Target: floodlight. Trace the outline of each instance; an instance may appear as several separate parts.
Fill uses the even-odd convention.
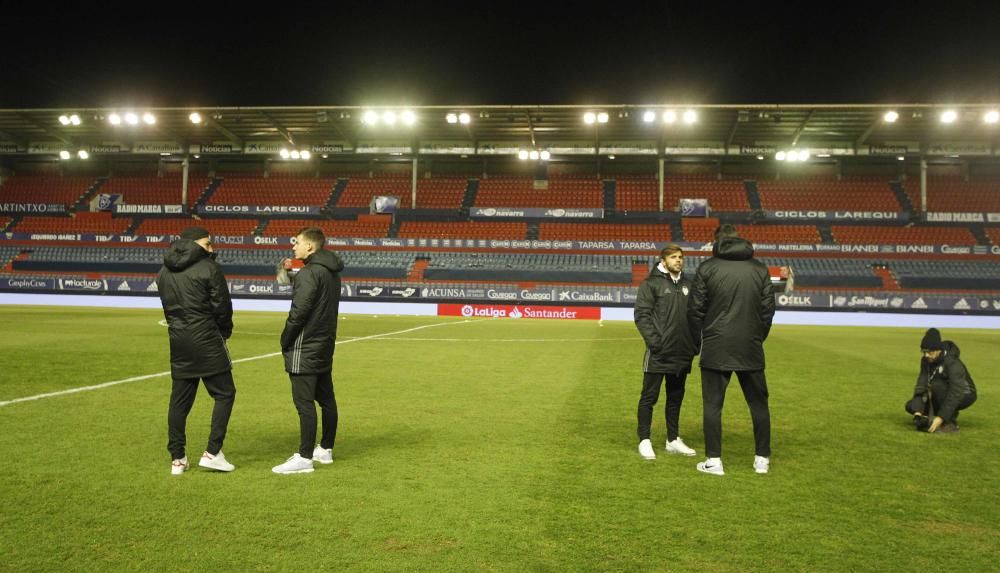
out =
[[[1000,119],[1000,111],[996,110],[990,110],[985,113],[983,117],[984,121],[989,124],[997,124]]]
[[[589,125],[595,123],[597,117],[594,112],[586,112],[583,117],[584,123]]]
[[[77,154],[80,159],[84,160],[89,159],[89,154],[86,150],[80,149]]]
[[[762,155],[758,155],[756,156],[757,160],[764,160],[764,156]]]
[[[543,161],[547,161],[550,159],[551,155],[549,151],[548,150],[544,150],[540,152],[540,157]]]
[[[154,125],[156,122],[156,118],[152,113],[146,112],[143,116],[143,122],[147,124],[148,125]]]
[[[946,110],[940,114],[940,120],[942,123],[949,124],[954,123],[957,119],[957,112],[954,110]]]
[[[646,123],[652,123],[656,118],[656,113],[652,111],[645,111],[643,115],[643,121]]]
[[[893,123],[897,121],[899,117],[898,111],[891,110],[886,112],[883,116],[884,122],[889,123]]]
[[[58,120],[61,124],[65,126],[70,124],[70,118],[66,115],[60,115],[58,119]]]
[[[458,123],[458,116],[454,113],[449,113],[446,115],[446,119],[447,123],[452,124]]]
[[[518,154],[518,158],[521,160],[527,160],[529,156],[529,154],[527,150],[519,150]]]
[[[695,123],[697,120],[697,113],[693,110],[686,110],[683,115],[683,119],[684,123],[689,125]]]
[[[138,115],[132,112],[127,112],[125,116],[125,122],[131,125],[137,125],[139,121]]]
[[[362,122],[369,125],[374,125],[378,123],[378,114],[373,110],[368,110],[363,113],[362,118]]]
[[[393,111],[385,111],[382,115],[382,120],[384,124],[390,125],[394,125],[397,120],[397,114]]]
[[[279,153],[279,154],[283,159],[287,159],[291,156],[288,150],[284,148],[282,148]]]
[[[795,150],[791,150],[787,152],[786,156],[786,160],[789,161],[799,161],[799,152]]]
[[[905,161],[905,156],[898,156],[897,159],[899,161]]]
[[[676,111],[672,110],[668,110],[663,112],[662,117],[663,122],[670,124],[675,123],[677,119],[677,115]]]
[[[113,125],[120,125],[122,121],[121,117],[116,113],[113,113],[108,116],[108,121]]]
[[[311,152],[308,150],[302,150],[300,153],[301,159],[306,160],[310,160],[311,158]]]
[[[608,114],[605,112],[602,112],[598,113],[597,118],[598,123],[604,124],[608,122],[609,118]]]
[[[202,118],[199,112],[192,112],[189,116],[189,120],[194,124],[199,124],[202,122]]]
[[[810,157],[810,153],[808,150],[804,149],[799,151],[799,161],[807,161]]]
[[[414,125],[416,121],[416,116],[414,112],[409,110],[405,110],[407,111],[403,111],[401,115],[403,123],[407,125]]]
[[[785,161],[786,159],[786,152],[784,151],[778,151],[775,155],[775,159],[779,161]]]
[[[80,117],[76,114],[72,114],[69,119],[72,125],[77,126],[81,125],[82,122]]]
[[[296,160],[300,159],[301,155],[299,151],[297,150],[292,150],[291,149],[290,154],[291,159],[295,159]]]
[[[459,122],[462,124],[469,124],[471,121],[471,116],[467,113],[462,112],[459,116]]]
[[[65,150],[60,150],[59,155],[60,159],[64,160],[68,160],[71,156],[69,152]]]
[[[539,153],[537,150],[533,150],[529,152],[529,158],[532,160],[538,160],[539,158]]]

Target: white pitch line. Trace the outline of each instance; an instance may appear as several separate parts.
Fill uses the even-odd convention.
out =
[[[170,375],[170,371],[161,372],[93,385],[13,399],[0,402],[0,407],[22,402],[39,400],[44,398],[60,396],[105,388],[117,385]],[[462,324],[479,321],[466,320],[459,322],[449,322],[426,325],[398,331],[378,334],[338,341],[334,343],[339,345],[391,336],[429,328],[458,324]],[[276,352],[234,360],[231,361],[234,364],[279,356],[282,352]]]
[[[527,339],[482,339],[460,338],[420,338],[400,337],[385,339],[391,342],[410,341],[433,342],[594,342],[617,341],[637,341],[642,340],[641,337],[603,338],[595,338],[587,339],[573,338],[555,339],[549,338]]]

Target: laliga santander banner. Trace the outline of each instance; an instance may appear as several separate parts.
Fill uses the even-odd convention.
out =
[[[514,319],[523,318],[555,319],[601,320],[601,309],[597,307],[571,307],[520,305],[461,304],[438,304],[438,316],[484,317],[489,318],[510,318]]]

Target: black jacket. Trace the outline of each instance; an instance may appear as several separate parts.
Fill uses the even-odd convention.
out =
[[[164,256],[164,265],[157,276],[156,284],[169,330],[172,377],[178,379],[200,378],[231,370],[232,364],[225,342],[233,333],[232,304],[226,281],[221,268],[210,253],[192,240],[179,239],[173,242]]]
[[[657,265],[639,287],[634,310],[634,321],[647,346],[643,363],[644,372],[677,374],[689,372],[696,347],[687,320],[688,296],[693,282],[682,276],[677,283]]]
[[[943,341],[943,353],[940,359],[932,364],[921,358],[920,373],[918,377],[914,392],[914,397],[922,397],[926,394],[929,385],[935,397],[936,404],[941,396],[945,398],[934,415],[949,421],[953,420],[959,405],[967,396],[971,395],[973,402],[978,395],[972,378],[960,358],[960,351],[957,345],[950,341]]]
[[[688,306],[688,318],[695,341],[701,343],[700,367],[728,371],[746,371],[763,370],[765,366],[763,342],[769,334],[775,310],[773,290],[767,266],[753,258],[753,247],[748,241],[737,237],[726,237],[717,242],[713,248],[713,256],[698,267]]]
[[[305,265],[293,279],[293,296],[290,310],[280,341],[287,372],[295,374],[323,373],[331,371],[336,336],[341,284],[339,273],[344,267],[342,260],[332,251],[320,250],[305,259]]]

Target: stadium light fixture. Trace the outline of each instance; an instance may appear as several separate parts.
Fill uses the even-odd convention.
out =
[[[122,119],[120,115],[116,113],[113,113],[108,116],[108,120],[110,124],[115,125],[119,125],[122,123]]]
[[[362,115],[362,122],[367,125],[375,125],[378,123],[379,117],[377,112],[373,110],[366,110]]]
[[[132,112],[127,112],[124,118],[126,123],[133,126],[138,124],[139,120],[138,115]]]
[[[66,126],[70,124],[70,118],[66,115],[59,115],[58,120],[62,125]]]
[[[519,150],[518,153],[518,158],[521,160],[527,160],[529,156],[529,152],[526,150]]]
[[[301,154],[299,150],[292,150],[291,149],[290,154],[291,159],[297,160],[301,158]]]
[[[651,123],[655,121],[656,117],[656,112],[648,110],[643,113],[643,122],[647,123]]]
[[[82,149],[77,152],[77,156],[81,159],[84,160],[89,159],[89,152],[85,150]]]
[[[282,148],[279,152],[280,157],[283,159],[289,159],[290,155],[290,153],[288,149],[284,148]]]
[[[459,122],[457,114],[453,113],[448,113],[446,116],[446,121],[450,124],[455,124]]]
[[[311,158],[311,152],[308,150],[303,150],[300,152],[300,156],[302,160],[310,160]]]
[[[897,159],[899,161],[905,161],[905,156],[898,156]]]
[[[394,125],[397,120],[397,116],[396,112],[390,110],[383,112],[381,120],[387,125]]]
[[[803,161],[801,162],[807,161],[810,157],[810,153],[808,149],[804,149],[799,151],[799,161]]]
[[[596,114],[593,112],[586,112],[583,116],[584,123],[590,125],[595,123],[597,118]]]
[[[458,115],[459,123],[460,123],[464,125],[470,124],[471,120],[471,118],[470,114],[464,112]]]
[[[546,161],[550,160],[551,156],[550,152],[548,150],[544,150],[540,152],[540,156],[541,160]]]
[[[605,124],[608,122],[609,118],[609,114],[605,112],[601,112],[597,114],[597,122],[601,124]]]
[[[688,125],[694,124],[697,120],[697,111],[689,109],[683,113],[683,122]]]
[[[672,110],[665,110],[662,115],[662,120],[664,123],[671,124],[675,123],[677,120],[677,115],[676,111]]]
[[[956,122],[958,115],[955,110],[946,110],[941,113],[940,118],[940,122],[946,124],[951,124]]]
[[[202,121],[202,116],[197,112],[192,112],[189,116],[189,120],[194,124],[200,124]]]
[[[69,119],[72,125],[77,126],[81,125],[82,121],[78,114],[72,114]]]
[[[531,150],[529,153],[529,159],[534,160],[538,160],[540,156],[539,152],[536,150]]]
[[[983,114],[983,119],[985,123],[990,124],[997,124],[1000,120],[1000,111],[996,110],[990,110]]]
[[[786,160],[789,161],[793,162],[795,161],[799,161],[799,152],[796,150],[791,150],[786,153]]]
[[[778,161],[785,161],[786,159],[786,152],[784,151],[777,151],[775,155],[775,159]]]
[[[409,110],[406,110],[401,113],[401,117],[402,121],[405,125],[411,126],[416,123],[416,116],[414,112]]]
[[[895,110],[891,110],[886,112],[883,116],[883,121],[886,123],[894,123],[898,120],[899,116],[898,112],[894,111]]]
[[[144,123],[148,125],[154,125],[156,122],[156,116],[149,112],[144,113],[142,118]]]
[[[65,160],[69,160],[71,156],[68,150],[60,150],[59,155],[60,159]]]

